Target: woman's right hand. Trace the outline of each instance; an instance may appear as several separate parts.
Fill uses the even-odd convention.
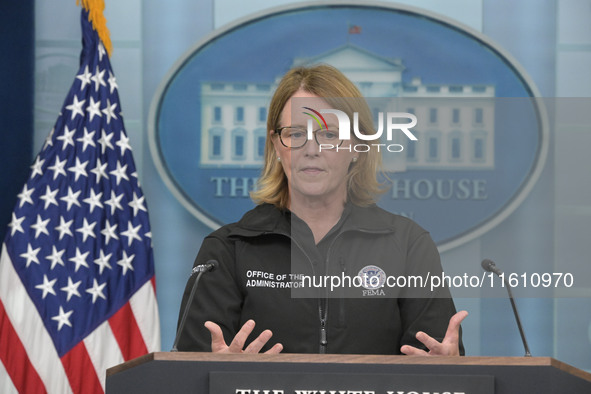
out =
[[[236,335],[229,346],[227,345],[220,327],[215,323],[208,321],[203,325],[210,331],[211,337],[211,348],[213,353],[259,353],[265,344],[269,341],[273,334],[270,330],[265,330],[244,349],[244,345],[248,337],[252,332],[255,326],[255,322],[252,320],[248,320]],[[271,354],[275,354],[279,353],[283,350],[283,346],[278,343],[264,353]]]

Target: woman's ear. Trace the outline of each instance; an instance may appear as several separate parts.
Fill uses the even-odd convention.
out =
[[[269,137],[271,140],[271,141],[273,144],[276,156],[277,156],[278,159],[280,156],[279,151],[280,153],[280,146],[278,146],[278,144],[280,145],[279,138],[274,138],[277,133],[273,130],[269,130]]]

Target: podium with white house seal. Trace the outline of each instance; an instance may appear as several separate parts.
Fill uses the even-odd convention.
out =
[[[265,394],[439,394],[509,394],[591,393],[591,374],[549,357],[434,357],[367,355],[255,354],[223,354],[188,352],[155,352],[107,369],[106,394],[160,393]]]

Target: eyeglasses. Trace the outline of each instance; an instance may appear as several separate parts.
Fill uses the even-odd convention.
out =
[[[303,147],[308,141],[306,128],[300,127],[294,127],[288,126],[278,128],[274,131],[279,135],[280,142],[287,148],[296,149]],[[342,144],[344,142],[338,138],[340,132],[331,130],[320,129],[312,132],[318,145],[332,145],[332,148],[326,148],[329,149],[334,149]]]

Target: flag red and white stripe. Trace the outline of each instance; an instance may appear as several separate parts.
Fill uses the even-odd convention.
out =
[[[0,264],[0,330],[3,334],[0,338],[0,358],[7,367],[0,365],[0,392],[41,393],[45,392],[66,393],[104,392],[106,369],[160,348],[158,315],[151,311],[157,311],[156,298],[153,281],[146,282],[119,311],[89,335],[69,353],[60,359],[37,311],[15,271],[3,246]]]

